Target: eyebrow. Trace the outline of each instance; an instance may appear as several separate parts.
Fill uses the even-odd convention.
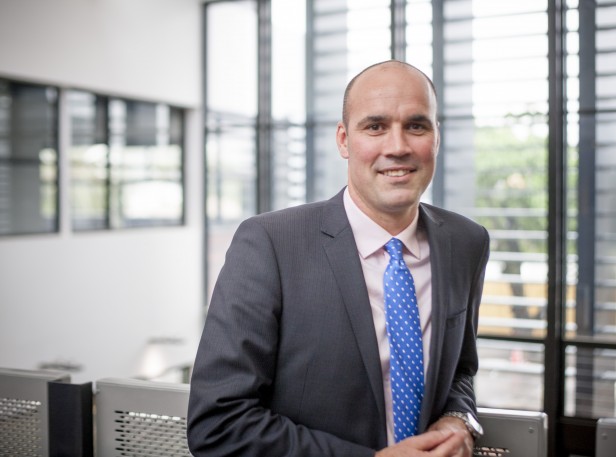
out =
[[[383,115],[368,115],[360,120],[355,124],[358,126],[362,126],[373,123],[379,123],[386,122],[391,120],[391,116]],[[430,125],[435,125],[432,121],[428,116],[421,114],[416,114],[407,117],[404,119],[404,123],[426,123]]]
[[[419,123],[427,123],[431,125],[433,125],[432,119],[427,116],[422,114],[417,114],[407,117],[405,120],[406,123],[412,122]]]
[[[368,115],[357,122],[357,126],[361,126],[373,123],[379,123],[387,121],[391,119],[391,116],[381,115]]]

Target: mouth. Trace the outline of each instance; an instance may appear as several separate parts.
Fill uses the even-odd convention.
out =
[[[381,174],[388,177],[403,177],[410,174],[416,170],[412,169],[409,169],[405,168],[403,169],[390,169],[381,171],[380,174]]]

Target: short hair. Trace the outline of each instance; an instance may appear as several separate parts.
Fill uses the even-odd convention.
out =
[[[373,64],[365,68],[350,80],[346,87],[343,98],[342,117],[342,121],[345,127],[348,127],[348,119],[349,115],[348,110],[348,101],[350,92],[358,78],[368,71],[376,67],[392,63],[394,64],[398,64],[417,71],[422,75],[423,75],[428,82],[436,99],[436,89],[433,82],[423,71],[411,64],[395,59],[384,61]]]

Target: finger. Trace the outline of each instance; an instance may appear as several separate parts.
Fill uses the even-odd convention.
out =
[[[431,431],[405,439],[399,443],[403,444],[418,450],[428,451],[446,443],[452,436],[454,432],[450,430],[435,430]]]
[[[436,457],[446,457],[459,456],[472,455],[472,452],[468,455],[468,444],[465,439],[467,435],[461,431],[455,431],[444,441],[437,445],[432,450],[432,455]]]

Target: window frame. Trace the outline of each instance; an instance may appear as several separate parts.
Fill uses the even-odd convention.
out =
[[[590,352],[603,349],[616,350],[616,340],[578,335],[569,338],[566,331],[567,291],[567,268],[569,243],[568,222],[573,215],[567,205],[570,190],[568,186],[568,157],[567,122],[569,117],[567,91],[567,0],[547,0],[548,127],[547,162],[547,279],[546,331],[543,337],[480,335],[483,340],[538,345],[544,348],[543,409],[551,419],[548,434],[548,456],[553,457],[575,453],[589,455],[594,452],[596,418],[574,417],[565,415],[567,351],[570,346]],[[313,0],[307,0],[306,99],[306,199],[311,202],[315,197],[315,131],[320,121],[316,119],[312,102],[314,91],[309,82],[314,78],[314,69],[310,62],[315,58]],[[580,21],[581,44],[580,58],[593,65],[580,64],[580,104],[595,107],[594,92],[596,73],[594,61],[596,51],[594,41],[596,30],[594,10],[584,11]],[[584,256],[580,257],[578,271],[585,270],[578,278],[576,306],[581,318],[591,312],[594,305],[593,295],[584,294],[583,289],[589,287],[594,290],[595,240],[594,222],[578,232],[578,251],[584,248]],[[432,0],[433,81],[438,93],[444,93],[445,4],[450,0]],[[404,12],[408,2],[401,0],[391,0],[391,58],[405,59]],[[270,189],[266,184],[271,177],[268,163],[270,151],[263,142],[257,157],[257,170],[259,213],[271,207]],[[269,70],[272,57],[271,52],[260,55],[259,86],[259,97],[267,100],[273,90]],[[593,157],[579,168],[579,187],[595,189],[595,165]],[[254,0],[255,5],[261,5],[259,23],[259,40],[271,40],[267,5],[270,0]],[[432,185],[432,201],[438,205],[444,204],[446,176],[438,171]],[[586,209],[585,218],[597,212],[591,192],[578,197],[577,207]],[[436,168],[443,171],[447,153],[447,138],[443,137]],[[274,129],[272,121],[264,110],[260,125],[264,129]],[[582,141],[591,144],[595,137],[594,132],[585,131],[581,133]],[[205,1],[204,10],[214,1]],[[203,105],[207,113],[207,99]],[[443,112],[441,104],[438,111]],[[208,254],[206,241],[206,260]]]

